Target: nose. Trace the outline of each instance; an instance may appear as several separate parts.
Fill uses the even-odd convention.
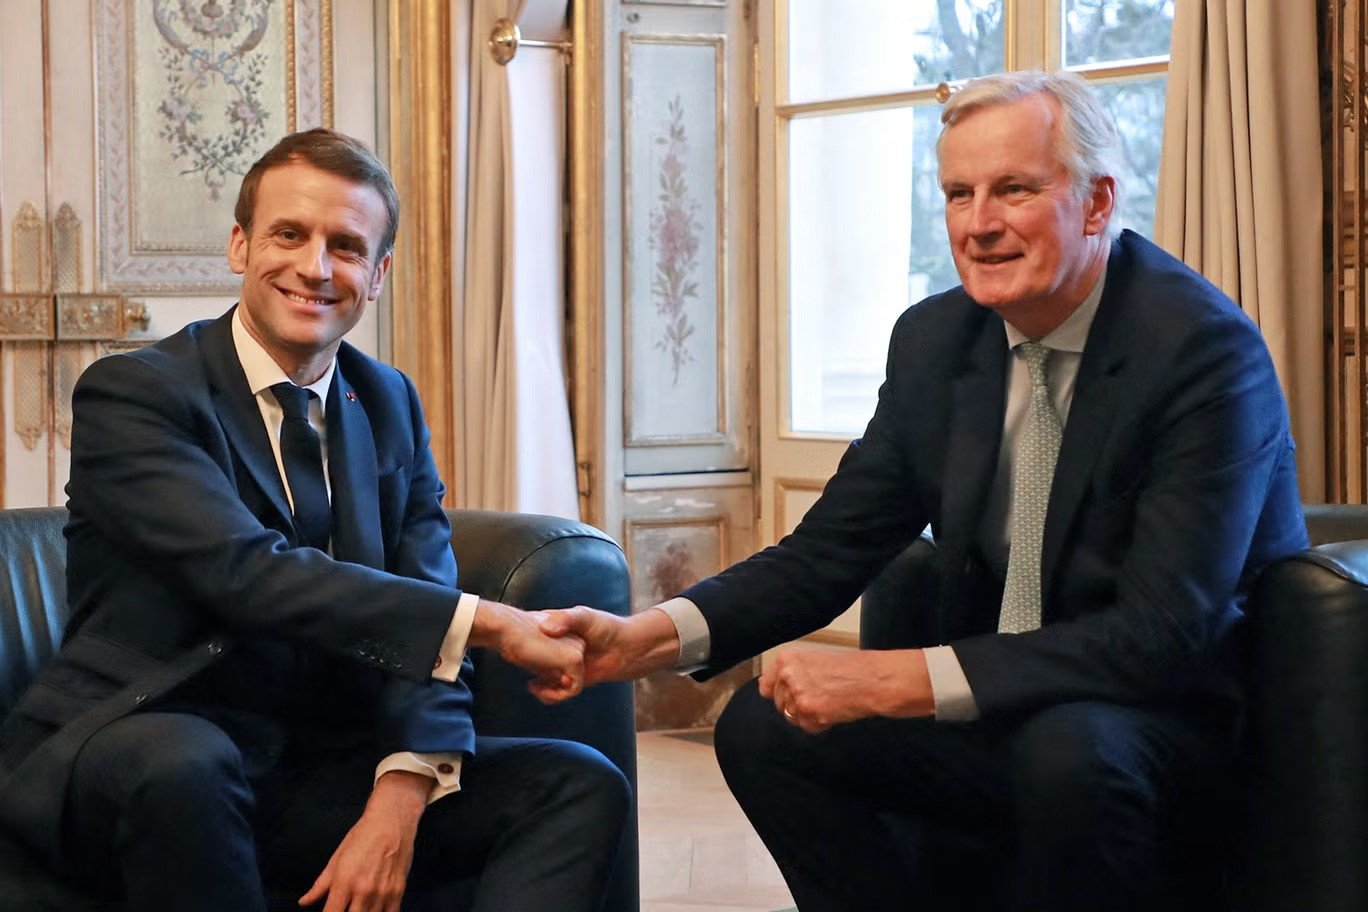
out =
[[[969,207],[967,223],[969,233],[976,237],[984,237],[993,235],[1002,231],[1001,207],[999,202],[993,194],[976,194]]]
[[[320,239],[300,246],[296,266],[297,270],[301,277],[310,282],[321,283],[331,279],[331,261],[326,240]]]

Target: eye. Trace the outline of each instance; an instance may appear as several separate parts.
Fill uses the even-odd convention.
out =
[[[283,228],[278,232],[278,236],[281,240],[289,242],[299,241],[300,237],[300,233],[296,230],[291,228]]]

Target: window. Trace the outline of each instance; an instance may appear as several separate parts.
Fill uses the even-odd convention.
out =
[[[893,320],[910,304],[959,283],[948,251],[934,145],[939,132],[941,84],[1010,69],[1072,69],[1095,83],[1122,132],[1120,223],[1148,235],[1152,227],[1163,121],[1165,83],[1174,0],[861,0],[859,5],[827,0],[773,0],[776,23],[775,88],[778,232],[782,263],[777,290],[780,314],[786,313],[787,435],[857,435],[871,415]]]

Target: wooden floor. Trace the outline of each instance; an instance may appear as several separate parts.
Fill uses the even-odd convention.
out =
[[[639,734],[638,741],[642,912],[771,912],[794,909],[792,899],[775,864],[728,791],[716,763],[708,729],[682,732],[655,732]]]

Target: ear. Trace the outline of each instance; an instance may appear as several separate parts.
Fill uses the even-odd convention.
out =
[[[1084,234],[1088,236],[1094,236],[1105,232],[1115,206],[1115,179],[1111,176],[1103,176],[1095,180],[1091,192],[1085,200],[1085,211]]]
[[[234,224],[230,237],[228,248],[228,262],[232,271],[236,274],[242,275],[246,271],[248,256],[248,235],[240,225]]]
[[[392,252],[386,254],[379,263],[372,277],[368,296],[368,300],[373,301],[377,299],[381,292],[385,278],[392,262]]]

